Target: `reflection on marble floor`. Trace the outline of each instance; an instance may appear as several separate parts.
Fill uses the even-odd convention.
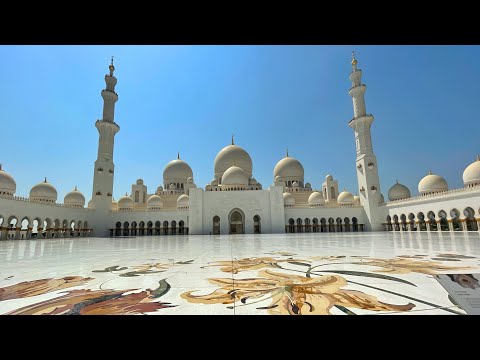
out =
[[[0,314],[231,314],[279,314],[302,315],[333,314],[343,315],[378,314],[466,314],[453,301],[444,289],[434,278],[435,274],[480,272],[480,237],[478,232],[457,232],[453,233],[385,233],[303,234],[146,237],[105,239],[95,238],[0,241]]]

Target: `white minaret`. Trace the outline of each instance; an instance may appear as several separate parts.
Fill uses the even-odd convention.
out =
[[[92,207],[101,210],[112,210],[112,198],[114,175],[114,165],[113,160],[114,140],[115,134],[121,129],[114,121],[114,114],[115,104],[118,100],[118,96],[115,92],[115,87],[117,83],[117,79],[113,75],[115,68],[113,64],[113,56],[109,68],[109,74],[105,75],[106,89],[102,90],[101,94],[104,101],[103,114],[102,120],[97,120],[95,125],[99,133],[99,138],[98,155],[95,164],[92,197]]]
[[[382,224],[381,213],[379,210],[379,205],[381,193],[376,156],[373,151],[370,128],[374,120],[373,115],[366,113],[366,109],[364,97],[366,89],[366,85],[361,83],[362,71],[357,68],[357,62],[353,51],[351,64],[353,69],[349,77],[353,84],[348,93],[353,99],[354,118],[349,122],[349,126],[354,129],[355,133],[356,151],[356,164],[360,201],[366,213],[369,222],[366,225],[367,230],[382,230]]]

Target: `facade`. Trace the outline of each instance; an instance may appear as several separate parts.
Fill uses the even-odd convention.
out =
[[[478,231],[480,227],[480,158],[467,167],[463,174],[464,188],[449,190],[446,181],[440,176],[430,172],[419,182],[418,189],[420,195],[412,197],[410,190],[398,182],[389,189],[387,199],[382,195],[376,157],[374,152],[370,130],[375,118],[366,111],[365,99],[366,85],[362,83],[362,72],[352,54],[352,70],[349,76],[352,86],[348,92],[352,99],[354,117],[347,123],[353,129],[356,148],[355,164],[358,183],[358,196],[345,190],[339,192],[338,181],[328,174],[320,189],[315,190],[305,178],[303,164],[288,153],[274,166],[272,183],[265,187],[254,178],[253,162],[247,151],[235,143],[233,136],[230,144],[221,149],[214,160],[213,180],[203,188],[196,186],[192,169],[180,156],[168,163],[163,171],[163,183],[153,192],[149,192],[142,179],[138,179],[129,192],[116,201],[112,197],[115,176],[114,155],[114,139],[121,127],[115,123],[115,103],[119,100],[115,88],[117,81],[114,72],[113,58],[105,77],[106,87],[101,93],[104,102],[103,117],[94,123],[99,133],[98,155],[94,165],[92,195],[86,208],[84,196],[76,187],[65,196],[63,203],[57,203],[57,190],[46,179],[33,187],[28,197],[15,196],[16,183],[13,177],[0,167],[0,239],[17,239],[88,236],[142,236],[163,235],[269,233],[379,231]]]

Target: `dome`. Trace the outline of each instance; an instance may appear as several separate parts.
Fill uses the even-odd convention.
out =
[[[391,202],[392,201],[403,199],[410,198],[411,196],[410,190],[404,185],[397,182],[389,189],[388,194],[388,198]]]
[[[71,192],[67,193],[65,197],[64,198],[64,206],[69,207],[79,207],[83,208],[85,204],[85,198],[83,194],[79,191],[78,192],[77,187],[75,187]]]
[[[308,181],[305,185],[305,188],[311,188],[311,185]]]
[[[471,164],[464,170],[463,175],[463,181],[465,186],[470,186],[479,185],[480,183],[480,157],[477,157],[477,160]]]
[[[40,183],[31,188],[30,195],[29,194],[30,199],[34,201],[47,202],[56,202],[58,194],[55,188],[52,184],[48,183],[46,177],[44,181]]]
[[[304,169],[301,163],[296,159],[287,155],[286,157],[280,160],[276,165],[274,169],[273,176],[275,178],[278,176],[285,179],[291,179],[293,178],[297,180],[303,181],[304,177]]]
[[[162,192],[163,191],[163,187],[162,186],[158,186],[160,187],[157,187],[157,192]]]
[[[257,185],[258,183],[256,179],[255,178],[251,178],[250,180],[250,184],[253,185]]]
[[[1,164],[0,167],[0,195],[12,195],[15,193],[16,189],[16,183],[13,177],[2,169]]]
[[[242,148],[236,145],[232,144],[225,147],[218,153],[214,161],[214,168],[215,178],[220,178],[225,171],[231,167],[233,163],[239,167],[247,173],[248,177],[252,177],[252,161],[250,155]]]
[[[177,200],[177,207],[188,207],[189,205],[189,196],[185,194],[182,194]]]
[[[427,194],[438,192],[447,191],[448,189],[448,185],[445,179],[441,176],[432,174],[430,170],[429,174],[422,179],[421,180],[418,185],[418,190],[422,195]]]
[[[136,184],[137,185],[143,185],[144,183],[143,179],[137,179]]]
[[[325,179],[327,181],[333,181],[333,176],[329,174],[328,174]]]
[[[230,167],[223,173],[221,183],[223,186],[228,185],[248,185],[249,181],[249,175],[241,168],[235,165],[234,165]]]
[[[176,184],[173,183],[169,185],[169,190],[176,190]]]
[[[168,181],[173,180],[179,180],[186,181],[189,177],[193,178],[193,174],[192,170],[188,164],[184,161],[180,159],[176,159],[169,162],[166,166],[163,172],[163,176],[164,182],[168,183]]]
[[[321,205],[325,203],[325,200],[321,192],[315,191],[309,196],[308,201],[308,203],[310,206]]]
[[[127,192],[124,197],[123,195],[120,199],[119,198],[118,205],[119,210],[129,210],[133,209],[134,203],[132,198],[127,195]]]
[[[360,203],[360,196],[356,195],[354,197],[354,202],[356,203]]]
[[[156,195],[151,195],[153,196],[150,196],[147,202],[147,208],[151,209],[152,208],[163,208],[163,201],[160,196]]]
[[[345,190],[339,194],[337,200],[338,203],[341,204],[350,204],[354,203],[354,196],[349,192]]]
[[[283,193],[284,205],[287,206],[291,206],[295,205],[295,200],[292,194],[288,192],[284,192],[286,193]]]

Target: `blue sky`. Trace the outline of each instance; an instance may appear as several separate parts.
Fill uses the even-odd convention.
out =
[[[290,155],[300,160],[305,168],[305,180],[319,189],[326,175],[331,173],[339,182],[339,187],[356,193],[354,133],[346,124],[353,117],[352,102],[348,94],[351,50],[355,50],[367,89],[366,98],[367,112],[376,116],[372,131],[373,145],[378,161],[382,192],[386,195],[390,186],[398,179],[416,194],[418,181],[430,170],[445,177],[451,188],[462,187],[462,171],[479,154],[478,88],[480,81],[480,46],[354,46],[0,46],[0,125],[2,129],[0,161],[17,182],[17,196],[28,196],[30,188],[46,176],[59,192],[59,203],[76,184],[89,200],[92,192],[93,166],[97,153],[98,133],[93,123],[102,116],[103,101],[100,96],[111,55],[115,55],[118,100],[115,119],[122,129],[116,136],[114,158],[116,169],[114,196],[117,200],[141,176],[152,193],[161,184],[164,166],[179,153],[192,167],[196,184],[203,187],[213,178],[213,161],[217,153],[230,142],[231,134],[235,133],[236,144],[246,149],[252,157],[254,177],[266,188],[271,184],[274,165],[283,157],[288,145]]]

